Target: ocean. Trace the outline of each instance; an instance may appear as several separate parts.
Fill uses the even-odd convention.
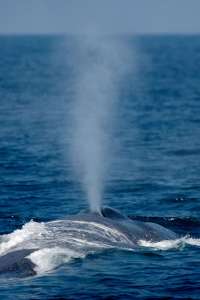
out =
[[[111,161],[106,170],[104,183],[103,204],[116,208],[133,219],[151,221],[163,225],[179,234],[179,240],[157,244],[149,242],[142,245],[141,250],[131,251],[115,247],[109,249],[101,247],[84,255],[68,253],[65,263],[59,263],[64,254],[54,249],[53,255],[47,251],[40,261],[40,272],[34,276],[23,277],[0,274],[0,299],[41,299],[200,299],[200,273],[199,269],[200,255],[199,249],[200,243],[200,181],[200,36],[196,35],[146,35],[134,37],[130,36],[122,37],[121,43],[128,45],[130,58],[128,71],[124,74],[119,86],[111,87],[117,90],[117,98],[112,116],[112,131],[106,159]],[[43,228],[44,224],[65,218],[88,208],[87,197],[74,169],[69,153],[74,127],[71,121],[71,109],[74,98],[75,77],[80,61],[75,59],[73,36],[31,35],[33,36],[5,36],[0,37],[0,213],[0,254],[22,242],[26,244],[38,236],[43,237]],[[127,63],[123,55],[119,56],[120,66]]]

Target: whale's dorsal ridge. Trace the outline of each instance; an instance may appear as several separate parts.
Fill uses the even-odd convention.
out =
[[[101,209],[101,213],[103,217],[111,219],[120,220],[127,219],[127,217],[122,214],[116,209],[114,209],[106,206]]]

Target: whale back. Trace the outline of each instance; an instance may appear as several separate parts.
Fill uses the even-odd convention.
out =
[[[115,209],[108,207],[104,207],[101,209],[101,213],[103,217],[115,220],[125,220],[128,218],[125,216],[116,209]]]
[[[47,222],[45,226],[49,229],[44,233],[39,240],[37,234],[35,239],[31,237],[30,241],[27,241],[22,245],[23,249],[16,249],[12,248],[9,253],[0,256],[0,274],[15,274],[21,277],[35,275],[36,273],[36,268],[35,261],[30,258],[30,254],[38,250],[47,249],[51,252],[51,248],[55,250],[57,245],[63,249],[69,249],[74,253],[80,252],[81,253],[89,253],[94,250],[93,246],[102,248],[105,247],[128,249],[134,249],[140,247],[140,241],[144,240],[156,242],[163,240],[177,239],[177,235],[170,230],[158,224],[149,222],[144,222],[130,219],[122,214],[117,210],[109,207],[103,207],[100,212],[88,212],[70,216],[65,219]]]
[[[176,234],[170,230],[160,225],[155,223],[138,221],[132,220],[129,218],[125,216],[117,210],[109,207],[103,207],[101,211],[102,216],[112,223],[113,225],[124,233],[125,233],[136,245],[138,240],[143,239],[158,241],[169,239],[173,239],[178,238]]]

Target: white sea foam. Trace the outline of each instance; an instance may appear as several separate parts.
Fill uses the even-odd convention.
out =
[[[188,244],[189,245],[196,246],[200,246],[200,239],[191,238],[191,237],[186,236],[173,240],[164,240],[157,242],[150,241],[146,240],[140,240],[138,244],[143,247],[146,247],[151,248],[157,250],[167,250],[181,248]]]
[[[196,238],[186,237],[185,239],[185,243],[189,245],[196,246],[200,246],[200,239]]]
[[[26,257],[29,258],[35,265],[34,271],[35,270],[37,274],[42,274],[46,272],[50,271],[63,264],[68,262],[72,259],[77,258],[83,258],[85,255],[83,253],[69,249],[65,248],[56,247],[48,249],[48,248],[41,249],[32,253],[28,256]]]
[[[182,240],[180,239],[176,239],[178,240],[165,240],[157,242],[150,241],[144,240],[140,240],[138,244],[143,247],[153,248],[157,250],[168,250],[174,248],[179,248],[182,244]]]
[[[12,233],[1,236],[0,249],[0,255],[4,254],[12,249],[16,247],[20,244],[33,238],[40,237],[46,232],[45,225],[44,223],[40,223],[32,221],[30,221],[23,226],[22,229],[18,229],[13,232]]]

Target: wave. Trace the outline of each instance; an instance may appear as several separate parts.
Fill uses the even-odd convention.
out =
[[[5,254],[16,247],[18,247],[26,242],[31,241],[31,240],[42,236],[45,232],[45,227],[44,223],[40,223],[32,221],[30,221],[23,226],[22,229],[18,229],[13,232],[9,234],[1,235],[0,238],[0,255],[4,255]]]
[[[42,274],[46,272],[50,271],[58,267],[59,266],[64,264],[75,258],[84,258],[85,256],[83,253],[65,248],[58,247],[54,247],[50,249],[46,248],[41,249],[32,253],[28,256],[26,257],[28,258],[33,262],[35,266],[34,271],[38,274]]]
[[[191,237],[186,236],[173,240],[165,240],[157,242],[150,241],[144,240],[140,240],[139,243],[140,246],[145,247],[151,248],[155,250],[161,250],[166,251],[164,250],[178,249],[183,248],[185,245],[200,246],[200,239],[196,239]]]

